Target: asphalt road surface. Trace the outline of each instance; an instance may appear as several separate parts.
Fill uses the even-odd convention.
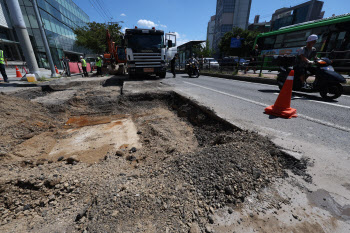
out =
[[[315,164],[309,170],[316,188],[326,190],[345,204],[350,205],[350,191],[344,187],[349,183],[350,170],[350,96],[343,96],[334,101],[324,101],[318,93],[293,93],[291,107],[297,109],[298,118],[286,119],[274,117],[264,114],[264,109],[274,103],[279,93],[278,86],[230,80],[206,76],[201,76],[197,79],[189,77],[185,74],[178,74],[175,79],[169,74],[163,82],[173,86],[175,90],[196,100],[200,103],[210,107],[220,116],[242,128],[258,132],[271,138],[273,142],[289,151],[296,157],[306,157]]]

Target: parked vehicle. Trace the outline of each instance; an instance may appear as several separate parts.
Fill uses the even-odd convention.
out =
[[[204,58],[203,61],[203,68],[206,69],[219,69],[220,67],[219,63],[218,62],[218,61],[213,58]]]
[[[198,62],[194,61],[196,60],[189,59],[187,63],[186,62],[185,72],[189,75],[190,79],[193,75],[195,77],[193,78],[198,78],[200,74]]]
[[[312,92],[319,92],[322,98],[330,100],[335,99],[341,96],[343,92],[343,88],[341,83],[346,83],[346,79],[338,73],[334,71],[334,69],[331,64],[333,62],[327,58],[322,58],[315,61],[315,81],[311,84],[309,88],[303,88],[303,85],[299,77],[295,76],[293,83],[293,90],[297,91]],[[295,65],[295,57],[291,56],[279,56],[277,59],[277,63],[280,67],[279,73],[277,79],[278,85],[281,90],[289,74],[292,69],[291,65]],[[309,76],[312,73],[308,73]]]
[[[237,67],[237,63],[239,63],[238,65],[239,69],[244,69],[249,65],[249,61],[246,60],[242,58],[229,57],[225,57],[220,61],[220,65],[222,68],[229,67]]]

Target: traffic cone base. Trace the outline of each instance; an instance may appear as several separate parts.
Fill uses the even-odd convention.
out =
[[[265,108],[265,113],[271,115],[289,119],[293,117],[297,117],[297,110],[290,107],[291,101],[293,84],[294,74],[294,70],[292,70],[289,75],[284,84],[280,93],[277,98],[275,104]]]
[[[268,106],[270,107],[265,108],[265,112],[266,114],[275,116],[289,119],[293,117],[297,117],[297,110],[293,108],[282,108],[274,105]]]
[[[16,68],[16,77],[18,78],[22,78],[22,74],[20,72],[17,66],[15,66]]]

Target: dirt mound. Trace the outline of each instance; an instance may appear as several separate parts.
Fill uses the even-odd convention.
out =
[[[225,132],[217,136],[213,133],[197,128],[197,135],[208,135],[212,136],[212,140],[201,144],[207,144],[199,151],[179,157],[174,161],[172,172],[180,173],[182,178],[196,187],[200,197],[209,205],[218,208],[230,203],[234,204],[244,202],[245,198],[253,192],[257,192],[270,183],[272,178],[276,178],[282,176],[282,167],[277,156],[271,156],[270,151],[275,146],[266,139],[258,135],[247,132]]]
[[[220,119],[211,111],[174,94],[150,95],[140,95],[127,98],[116,96],[112,86],[105,89],[90,87],[92,89],[78,90],[77,94],[60,105],[59,111],[50,103],[49,109],[55,114],[71,115],[71,127],[87,126],[92,127],[102,124],[108,126],[105,116],[120,115],[127,115],[132,121],[142,147],[130,148],[126,145],[117,149],[109,150],[102,159],[90,164],[76,161],[60,160],[51,161],[43,160],[32,163],[10,163],[0,166],[0,231],[9,232],[85,232],[187,232],[194,226],[204,232],[213,222],[212,214],[218,209],[229,206],[233,209],[241,207],[239,203],[245,201],[246,197],[259,191],[275,179],[284,175],[284,158],[276,147],[265,138],[254,133],[243,131]],[[30,103],[33,113],[40,114],[42,123],[50,115],[42,106]],[[33,129],[35,133],[46,131],[50,134],[50,126],[41,130]],[[29,102],[23,100],[22,107]],[[113,127],[121,126],[119,121]],[[89,117],[80,117],[86,113]],[[60,142],[65,142],[63,137]],[[91,115],[100,116],[96,118]]]
[[[1,121],[0,128],[0,153],[2,158],[10,156],[10,152],[13,147],[14,146],[39,134],[42,132],[48,131],[55,128],[58,122],[52,114],[45,108],[41,105],[36,103],[32,103],[31,101],[20,98],[5,95],[1,95],[0,110],[0,117]]]

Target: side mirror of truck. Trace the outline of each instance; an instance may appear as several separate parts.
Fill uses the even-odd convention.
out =
[[[168,40],[168,48],[171,48],[172,46],[172,40]]]
[[[121,47],[125,47],[125,42],[124,37],[122,34],[120,37],[121,45]]]

